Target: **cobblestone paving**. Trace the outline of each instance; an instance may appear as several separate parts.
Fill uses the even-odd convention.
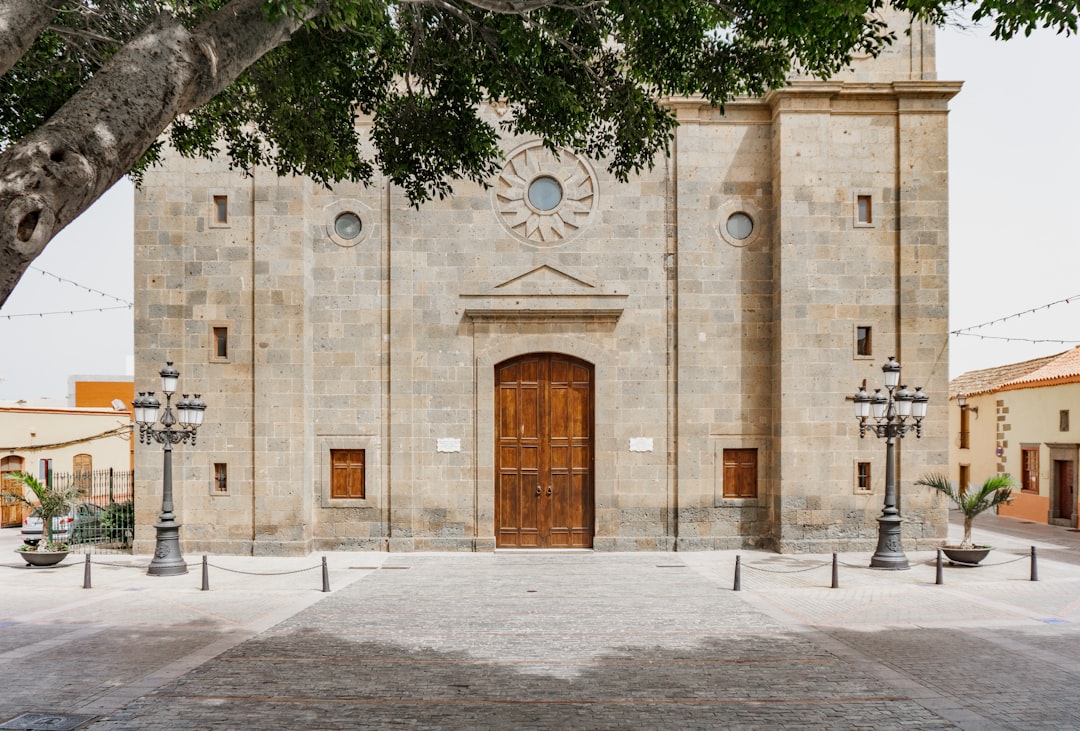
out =
[[[730,591],[729,577],[710,581],[672,557],[653,554],[609,555],[579,554],[419,555],[393,558],[408,570],[379,570],[93,725],[91,729],[344,728],[704,729],[731,728],[872,729],[943,729],[959,727],[878,675],[822,647],[813,634],[794,630]]]

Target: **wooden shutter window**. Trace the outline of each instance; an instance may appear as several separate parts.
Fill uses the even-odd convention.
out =
[[[361,499],[365,497],[365,449],[331,449],[330,453],[331,485],[330,498],[335,499]]]
[[[723,498],[756,498],[758,493],[757,482],[758,451],[755,447],[748,449],[723,449]]]

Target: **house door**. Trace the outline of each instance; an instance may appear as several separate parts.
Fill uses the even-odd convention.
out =
[[[495,516],[496,546],[502,548],[591,548],[593,536],[593,366],[569,356],[547,353],[525,355],[496,365],[496,455]]]
[[[1074,495],[1074,462],[1070,460],[1054,460],[1054,481],[1057,501],[1056,505],[1058,514],[1054,517],[1070,521],[1074,513],[1076,502]]]
[[[21,483],[7,479],[7,473],[24,470],[24,461],[22,457],[14,456],[7,456],[0,459],[0,491],[7,492],[18,495],[24,495],[24,489]],[[0,527],[12,527],[21,525],[23,514],[23,508],[22,504],[0,499]]]

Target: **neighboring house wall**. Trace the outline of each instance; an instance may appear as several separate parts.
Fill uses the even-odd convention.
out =
[[[131,405],[134,398],[134,382],[132,376],[103,377],[99,376],[87,376],[85,377],[73,377],[71,383],[74,395],[74,407],[93,407],[114,410],[117,402],[124,405],[128,420],[134,419]],[[134,470],[134,440],[130,440],[129,469]]]
[[[107,409],[50,408],[26,406],[0,406],[0,453],[4,460],[0,468],[18,467],[20,462],[23,471],[39,476],[42,460],[51,460],[50,469],[55,472],[72,472],[90,465],[93,470],[111,469],[126,470],[130,469],[131,439],[129,413]],[[9,514],[6,518],[7,525],[15,522]],[[12,489],[10,483],[5,489]]]
[[[966,391],[975,385],[976,392],[967,392],[968,410],[978,408],[978,413],[970,417],[970,447],[964,450],[960,445],[960,410],[954,399],[950,402],[950,477],[957,480],[965,467],[969,468],[972,482],[979,484],[992,474],[1009,473],[1018,483],[1012,503],[999,507],[999,514],[1031,521],[1077,527],[1077,469],[1080,464],[1080,397],[1080,347],[1058,355],[965,374],[953,380],[949,392]]]
[[[897,355],[907,384],[923,386],[932,403],[922,439],[905,438],[900,468],[905,538],[909,546],[945,537],[945,506],[928,491],[909,487],[917,475],[947,465],[947,103],[960,84],[934,80],[931,30],[915,26],[877,59],[858,59],[853,72],[829,82],[801,81],[762,98],[730,101],[724,113],[696,99],[671,102],[681,123],[669,157],[624,183],[566,150],[556,159],[532,139],[503,139],[506,161],[491,190],[456,182],[455,195],[414,209],[389,182],[325,187],[260,169],[247,177],[226,164],[167,155],[165,165],[149,170],[136,195],[136,372],[138,389],[159,391],[157,372],[168,359],[181,371],[181,390],[201,393],[209,408],[197,442],[174,451],[174,490],[185,550],[251,553],[305,553],[314,549],[491,550],[502,540],[531,541],[527,525],[506,526],[505,515],[532,500],[540,513],[564,490],[575,490],[589,546],[610,551],[774,547],[784,551],[873,549],[885,477],[885,443],[871,436],[860,441],[848,399],[862,381],[881,386],[881,364]],[[162,448],[154,443],[136,451],[139,495],[160,495]],[[526,204],[525,189],[538,175],[560,180],[565,198],[555,213]],[[136,551],[152,548],[155,500],[138,500]],[[536,408],[571,416],[539,419],[551,441],[534,451]],[[870,353],[858,353],[855,336],[863,325],[874,331]],[[344,237],[334,224],[343,214],[362,224]],[[731,223],[736,214],[754,223],[748,237]],[[860,464],[870,469],[869,489],[856,485]]]
[[[1037,459],[1037,467],[1029,470],[1028,484],[1037,481],[1035,489],[1017,490],[1014,504],[1002,507],[1000,514],[1046,523],[1077,527],[1076,471],[1080,436],[1071,422],[1074,415],[1080,415],[1080,382],[1001,391],[997,394],[999,426],[998,444],[1003,450],[999,470],[1012,474],[1018,481],[1024,481],[1025,463],[1024,451],[1028,451],[1028,460]],[[1068,430],[1061,430],[1061,411],[1068,411]]]

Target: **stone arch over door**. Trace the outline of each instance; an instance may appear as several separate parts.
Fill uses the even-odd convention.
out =
[[[516,356],[494,365],[494,440],[494,521],[496,548],[592,548],[595,520],[595,490],[594,367],[588,362],[565,354],[544,352]]]

